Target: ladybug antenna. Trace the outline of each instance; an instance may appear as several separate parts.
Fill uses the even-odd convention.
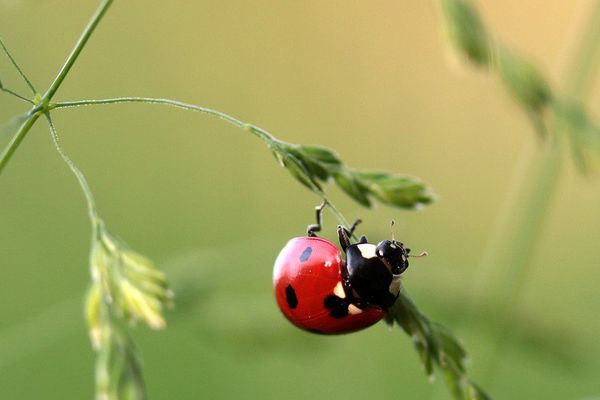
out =
[[[390,223],[390,230],[392,242],[395,242],[394,233],[394,229],[395,221],[392,219]]]
[[[407,257],[423,257],[428,256],[428,253],[425,251],[421,252],[420,254],[416,255],[412,255],[408,254]]]

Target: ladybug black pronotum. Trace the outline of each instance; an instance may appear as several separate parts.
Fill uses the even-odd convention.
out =
[[[407,269],[410,250],[395,240],[384,240],[375,245],[368,242],[365,236],[360,237],[358,243],[352,244],[350,240],[360,220],[356,221],[349,230],[342,226],[338,226],[337,231],[341,247],[346,256],[344,260],[340,251],[331,241],[317,237],[315,233],[321,230],[321,214],[326,202],[316,208],[317,224],[308,226],[306,237],[298,237],[291,239],[281,251],[275,262],[273,276],[276,300],[282,312],[288,320],[298,327],[311,332],[325,334],[337,334],[353,332],[373,325],[384,317],[386,312],[394,303],[399,295],[401,274]]]

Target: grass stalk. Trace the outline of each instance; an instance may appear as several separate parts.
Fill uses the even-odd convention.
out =
[[[4,169],[23,140],[32,127],[40,116],[40,112],[35,112],[32,114],[30,114],[29,118],[22,124],[11,140],[7,146],[0,155],[0,175]]]
[[[55,79],[46,92],[43,97],[43,101],[50,101],[60,87],[91,36],[102,18],[107,11],[113,0],[103,0],[90,20],[84,29],[73,49],[69,55]]]
[[[169,106],[185,110],[197,112],[218,118],[236,127],[249,132],[265,142],[269,148],[277,148],[282,143],[268,132],[260,127],[244,122],[230,115],[220,111],[171,99],[133,96],[135,97],[119,97],[115,98],[69,101],[53,103],[49,104],[49,109],[74,108],[87,106],[132,103]],[[348,221],[334,204],[328,197],[325,192],[316,186],[312,186],[311,190],[328,203],[328,207],[342,225],[349,227]],[[311,182],[310,178],[306,181]]]
[[[100,21],[105,14],[113,0],[103,0],[88,23],[74,47],[55,79],[46,92],[36,103],[29,113],[29,118],[22,124],[0,156],[0,174],[28,133],[39,117],[41,112],[45,113],[49,111],[48,105],[70,71],[75,62]],[[0,45],[8,56],[19,73],[26,82],[34,94],[37,92],[8,51],[4,44],[0,39]]]
[[[524,288],[528,280],[532,260],[542,233],[544,224],[550,213],[551,204],[558,186],[562,164],[563,132],[557,131],[559,125],[554,120],[549,130],[554,130],[555,135],[543,144],[541,157],[530,162],[525,173],[530,179],[517,181],[517,195],[510,203],[509,222],[503,224],[500,234],[496,235],[489,246],[490,250],[482,261],[480,268],[490,272],[487,276],[494,276],[496,292],[490,297],[495,301],[501,314],[500,323],[492,340],[492,351],[487,365],[480,367],[488,380],[493,380],[503,345],[510,339],[510,329],[507,325],[508,319],[518,306]],[[582,102],[587,95],[599,60],[600,28],[597,23],[600,18],[600,2],[597,2],[588,20],[564,78],[566,94]],[[466,322],[474,318],[474,304],[482,297],[473,295],[467,309]],[[481,293],[483,289],[475,286],[471,293]],[[499,280],[493,271],[502,271]]]

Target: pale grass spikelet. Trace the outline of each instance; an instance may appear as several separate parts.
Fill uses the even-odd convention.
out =
[[[91,271],[94,284],[101,289],[102,302],[112,305],[112,311],[134,323],[140,320],[153,329],[163,329],[166,325],[163,313],[166,306],[171,305],[172,293],[168,286],[165,275],[155,267],[151,260],[131,250],[123,243],[109,234],[104,227],[100,226],[98,236],[93,245],[91,259]],[[88,310],[88,321],[92,320],[93,312]],[[95,335],[90,331],[91,337]],[[90,330],[94,329],[91,324]]]
[[[133,321],[141,320],[153,329],[163,329],[166,325],[163,315],[164,308],[171,304],[172,293],[168,287],[165,275],[155,267],[152,261],[139,254],[124,248],[119,254],[119,261],[121,272],[119,283],[119,308]]]
[[[119,400],[124,399],[143,400],[145,396],[140,362],[133,343],[122,326],[121,318],[133,323],[141,320],[152,329],[162,329],[167,325],[163,313],[165,305],[170,305],[172,294],[168,286],[165,275],[155,267],[149,259],[131,250],[123,243],[109,234],[102,222],[98,219],[90,255],[90,269],[92,277],[92,283],[86,296],[85,311],[90,340],[97,355],[95,372],[96,390],[96,400]]]
[[[92,246],[90,256],[90,272],[93,284],[98,286],[101,290],[102,300],[110,303],[112,300],[112,291],[110,285],[111,254],[112,252],[108,246],[101,240],[95,240]]]
[[[161,313],[162,307],[161,303],[155,298],[149,296],[135,286],[129,280],[122,280],[119,282],[120,298],[119,306],[132,322],[139,320],[144,321],[147,325],[153,329],[161,329],[165,327],[166,323]]]
[[[88,327],[88,331],[91,343],[94,350],[99,350],[102,340],[102,297],[102,291],[100,285],[97,283],[93,283],[89,289],[86,297],[85,308],[85,315]]]

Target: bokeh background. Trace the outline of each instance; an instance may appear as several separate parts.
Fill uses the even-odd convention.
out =
[[[418,176],[435,188],[439,201],[419,213],[379,206],[371,210],[361,208],[332,186],[328,192],[348,219],[363,217],[363,232],[376,241],[389,235],[389,219],[397,220],[397,235],[414,250],[428,250],[430,257],[414,261],[403,282],[426,315],[451,327],[471,353],[470,375],[497,398],[576,399],[600,397],[600,326],[599,259],[600,182],[596,173],[584,178],[566,161],[534,257],[506,329],[512,334],[494,354],[497,333],[496,310],[483,289],[475,299],[468,296],[478,278],[498,293],[492,277],[481,277],[479,262],[521,165],[538,147],[532,128],[521,110],[508,97],[496,77],[457,63],[443,40],[439,11],[433,1],[173,1],[116,1],[56,97],[56,101],[131,95],[167,97],[215,108],[262,127],[289,142],[326,145],[337,150],[346,164],[363,169],[384,169]],[[165,269],[179,291],[176,309],[169,313],[169,328],[157,334],[141,327],[133,333],[143,357],[149,395],[154,399],[333,399],[447,399],[442,377],[429,384],[409,339],[397,328],[390,332],[383,324],[355,334],[337,337],[314,336],[297,330],[281,317],[272,297],[271,268],[276,255],[290,237],[302,235],[319,200],[280,169],[264,145],[254,137],[211,117],[158,106],[123,105],[58,111],[53,115],[66,149],[88,178],[109,229]],[[93,392],[93,360],[82,316],[82,296],[88,284],[89,227],[84,200],[76,182],[55,151],[42,122],[33,129],[0,179],[0,399],[89,399]],[[50,83],[97,4],[93,1],[40,1],[0,0],[0,33],[40,91]],[[554,84],[562,74],[591,1],[478,1],[478,6],[490,30],[535,61]],[[0,96],[0,122],[26,109],[26,105],[4,95]],[[6,86],[27,92],[6,60],[1,58],[0,77]],[[325,236],[334,237],[335,218],[325,215]],[[472,309],[476,318],[463,319],[464,309]],[[592,90],[592,105],[598,102],[598,90]]]

